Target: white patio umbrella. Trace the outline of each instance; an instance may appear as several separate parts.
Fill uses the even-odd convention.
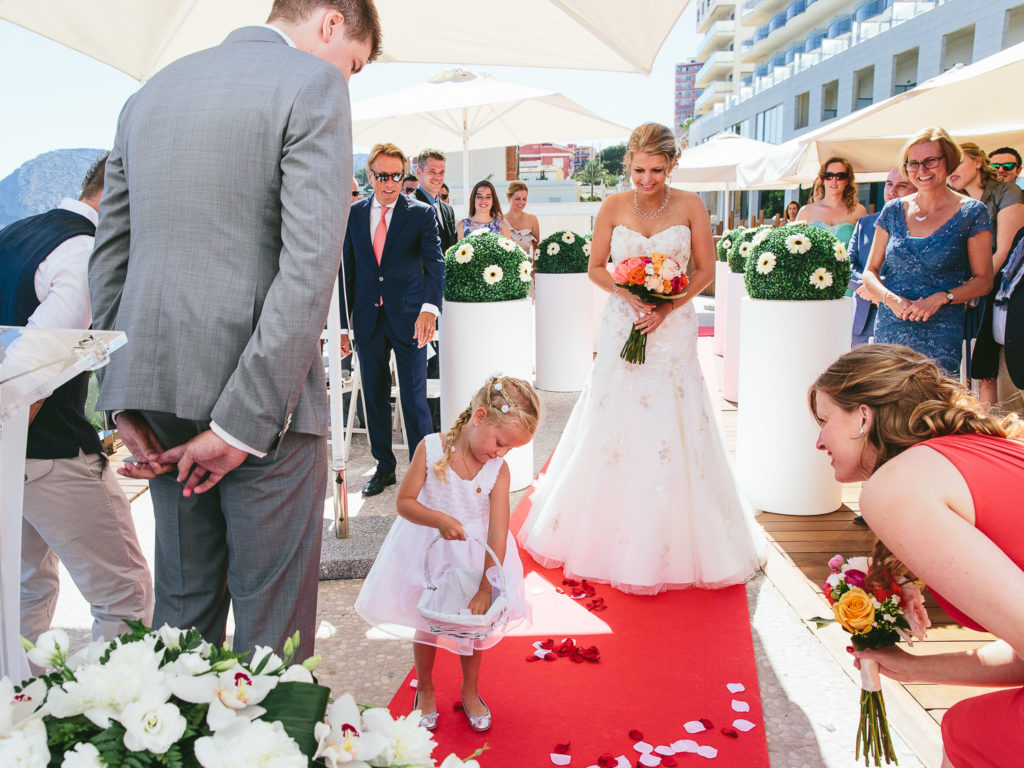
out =
[[[632,0],[627,14],[618,0],[520,0],[505,9],[488,8],[473,0],[445,0],[441,3],[375,0],[384,32],[383,61],[424,62],[550,67],[649,73],[655,57],[690,0]],[[265,22],[272,0],[46,0],[0,0],[0,17],[38,33],[106,63],[142,81],[179,57],[220,43],[233,28]]]
[[[958,141],[972,141],[987,149],[1003,146],[1018,146],[1024,143],[1024,114],[1012,98],[993,98],[997,94],[1013,94],[1024,77],[1024,46],[1024,42],[967,66],[953,69],[927,81],[915,88],[848,115],[781,145],[761,158],[741,166],[740,177],[747,181],[762,182],[773,178],[806,181],[814,179],[821,161],[831,156],[843,156],[850,160],[860,180],[867,174],[882,176],[898,162],[899,153],[906,140],[920,129],[931,126],[942,126]]]
[[[388,141],[415,151],[423,147],[463,151],[462,193],[468,196],[470,172],[468,152],[471,144],[474,148],[519,145],[542,141],[555,142],[576,139],[598,139],[628,136],[629,128],[605,119],[577,104],[560,93],[500,81],[487,74],[457,69],[442,73],[425,83],[356,102],[352,105],[354,143],[365,145]]]
[[[703,143],[684,150],[671,177],[671,185],[676,188],[692,191],[733,191],[737,189],[776,188],[794,185],[744,185],[739,181],[737,170],[741,164],[754,161],[778,147],[769,143],[743,137],[731,132],[724,132]]]

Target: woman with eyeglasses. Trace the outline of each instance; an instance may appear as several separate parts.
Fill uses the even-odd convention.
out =
[[[992,287],[992,234],[989,214],[983,203],[955,192],[947,186],[948,174],[960,164],[961,150],[941,127],[924,129],[910,138],[902,150],[902,172],[918,190],[913,194],[887,202],[878,218],[871,251],[863,276],[865,286],[879,302],[874,335],[875,342],[905,345],[932,359],[950,376],[959,377],[964,333],[964,308],[966,301],[986,295]],[[879,280],[884,266],[886,281]]]
[[[500,204],[494,187],[490,181],[482,180],[473,187],[469,201],[469,217],[462,219],[458,225],[458,236],[460,240],[476,230],[483,229],[509,237],[510,233],[509,227],[503,216]]]
[[[855,180],[852,167],[846,159],[839,157],[832,157],[822,164],[811,195],[812,202],[799,210],[796,219],[829,230],[846,246],[849,242],[857,221],[868,213],[865,208],[858,200]]]
[[[1024,192],[1014,184],[1003,182],[991,167],[989,158],[979,146],[968,141],[959,145],[964,157],[949,178],[950,186],[986,205],[993,227],[993,258],[994,290],[1000,286],[1003,267],[1016,234],[1024,224]],[[970,378],[979,380],[979,399],[983,404],[991,405],[1004,399],[997,391],[997,378],[1003,346],[994,339],[992,326],[994,291],[984,302],[967,310],[965,334],[969,351],[973,338],[978,337],[973,354],[969,356]],[[1006,392],[1007,397],[1014,393]]]

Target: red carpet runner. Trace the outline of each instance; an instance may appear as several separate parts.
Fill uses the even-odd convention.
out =
[[[549,755],[567,742],[571,768],[598,766],[600,756],[626,757],[631,765],[659,765],[655,752],[640,763],[641,753],[633,749],[641,733],[643,742],[658,748],[685,740],[718,755],[705,764],[705,756],[689,752],[666,757],[660,765],[708,765],[754,768],[769,766],[744,586],[715,591],[681,590],[650,597],[627,595],[600,584],[592,585],[608,607],[599,613],[586,610],[592,599],[573,600],[562,587],[562,571],[543,569],[520,549],[526,572],[526,591],[534,611],[534,624],[521,635],[511,635],[483,654],[480,690],[494,717],[493,729],[483,735],[472,732],[462,712],[453,710],[460,697],[461,675],[457,656],[440,651],[434,673],[440,716],[434,756],[438,760],[453,752],[464,758],[485,744],[489,747],[479,759],[483,768],[542,768],[553,764]],[[556,646],[569,636],[584,647],[597,645],[601,661],[576,663],[568,657],[527,663],[535,641],[552,638]],[[412,710],[414,672],[407,677],[389,705],[396,716]],[[529,510],[529,493],[512,514],[512,528],[517,531]],[[703,732],[688,733],[683,725],[704,718],[712,726]],[[738,718],[755,724],[747,733],[731,727]],[[726,685],[739,683],[746,690],[732,694]]]

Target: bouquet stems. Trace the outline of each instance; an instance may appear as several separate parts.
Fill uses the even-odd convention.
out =
[[[644,364],[646,359],[646,347],[647,335],[640,332],[634,324],[624,344],[620,353],[620,357],[628,362],[636,364]]]
[[[881,766],[882,759],[887,764],[898,764],[891,738],[881,687],[879,671],[877,662],[861,659],[861,715],[856,738],[856,756],[858,760],[863,750],[865,767],[873,760],[873,766]]]

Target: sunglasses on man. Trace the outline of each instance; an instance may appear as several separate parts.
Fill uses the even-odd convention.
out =
[[[822,174],[822,180],[829,180],[833,179],[840,180],[847,180],[850,174],[844,171],[842,172],[826,172]]]
[[[361,192],[356,191],[352,191],[351,195],[353,200],[359,197],[360,193]]]
[[[991,163],[990,167],[994,170],[1011,171],[1020,166],[1017,162],[1004,162],[1002,163]]]
[[[379,182],[384,182],[389,180],[395,182],[399,182],[403,180],[406,174],[404,172],[392,173],[379,173],[371,170],[369,173]]]
[[[449,198],[449,194],[443,194],[443,193],[440,195],[440,199],[445,202],[448,202]]]

